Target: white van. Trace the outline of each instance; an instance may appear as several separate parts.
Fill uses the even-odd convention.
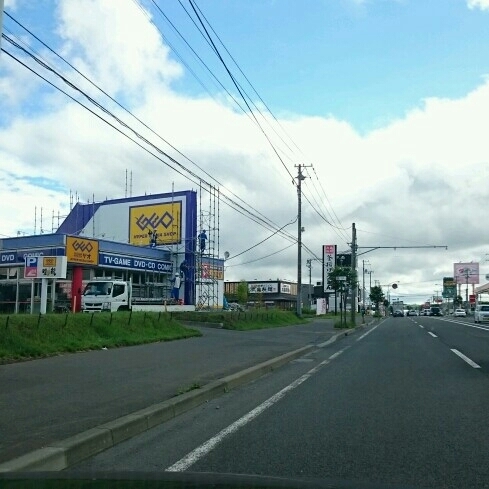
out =
[[[474,321],[475,323],[484,322],[489,322],[489,304],[481,304],[476,306],[474,313]]]

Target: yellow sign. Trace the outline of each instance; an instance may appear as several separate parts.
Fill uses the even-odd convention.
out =
[[[131,207],[129,211],[129,243],[134,245],[145,246],[155,246],[171,244],[176,244],[181,242],[181,224],[182,202],[179,201],[165,203],[139,206]]]
[[[66,246],[66,254],[68,262],[90,265],[98,265],[99,251],[99,244],[97,240],[88,239],[68,236]]]
[[[43,262],[43,267],[56,267],[56,257],[44,257],[42,258]]]

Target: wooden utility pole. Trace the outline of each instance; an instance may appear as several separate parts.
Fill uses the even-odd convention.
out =
[[[355,223],[352,223],[352,232],[351,255],[351,262],[352,276],[354,277],[356,274],[356,261],[357,257],[356,255],[357,249],[357,245],[356,230]],[[354,326],[356,323],[356,310],[357,284],[352,281],[351,288],[351,321]]]

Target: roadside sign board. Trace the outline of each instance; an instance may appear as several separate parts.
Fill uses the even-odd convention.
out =
[[[38,276],[38,263],[39,257],[37,256],[26,256],[25,259],[24,278],[37,278]]]
[[[444,277],[443,280],[443,288],[442,297],[447,299],[456,297],[456,283],[453,277]]]
[[[66,278],[67,268],[67,256],[44,256],[38,257],[37,266],[37,278]]]

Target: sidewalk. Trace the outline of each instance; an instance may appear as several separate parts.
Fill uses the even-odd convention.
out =
[[[61,355],[50,358],[0,366],[0,464],[89,430],[165,401],[174,416],[178,414],[177,401],[200,403],[203,395],[215,397],[228,389],[247,381],[302,355],[316,345],[320,345],[335,337],[341,337],[345,331],[334,329],[333,320],[315,320],[309,324],[243,332],[201,327],[202,337],[122,348]],[[102,443],[113,443],[114,432],[107,427],[111,439]],[[253,367],[270,360],[261,370]],[[119,426],[127,436],[128,424]]]

